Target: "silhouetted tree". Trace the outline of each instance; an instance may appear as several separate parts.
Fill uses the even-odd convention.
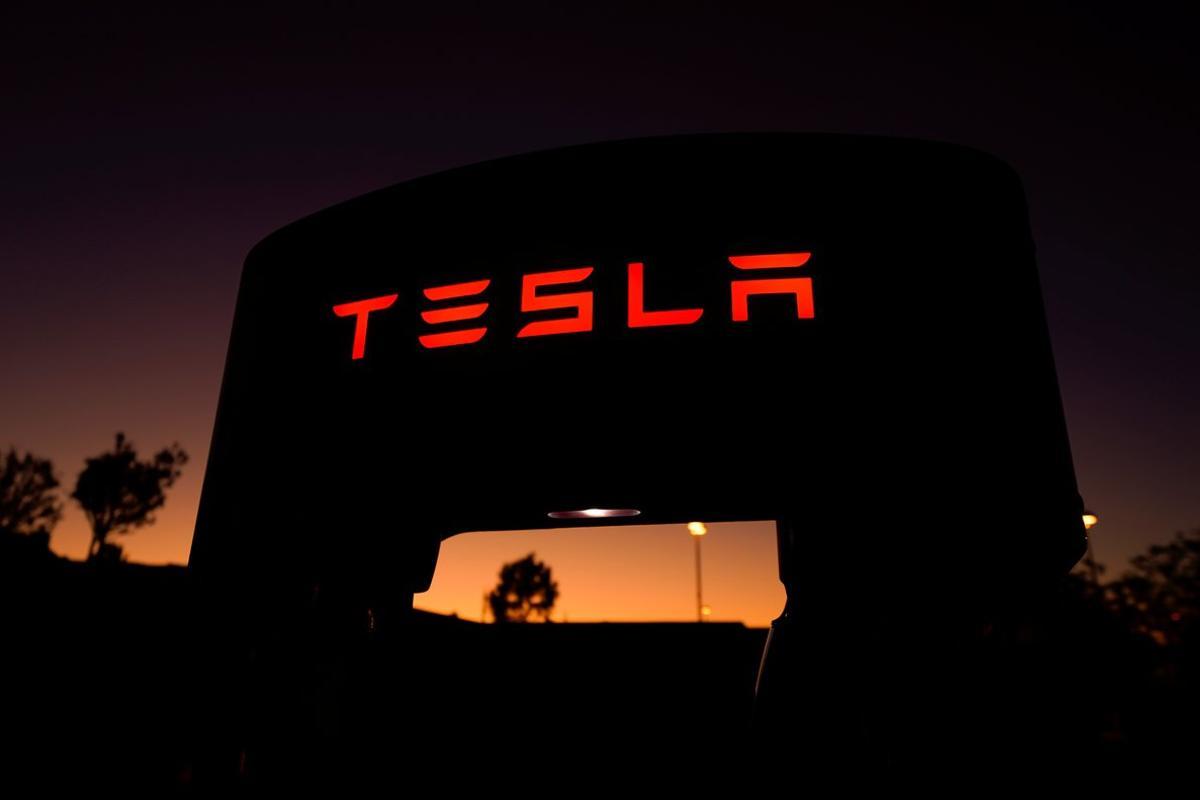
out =
[[[499,582],[488,598],[495,622],[523,622],[538,616],[547,621],[559,594],[557,584],[552,578],[551,569],[542,562],[535,559],[534,552],[524,558],[504,565],[500,571]]]
[[[1136,631],[1151,637],[1160,644],[1179,645],[1200,621],[1200,527],[1187,532],[1178,532],[1169,543],[1152,545],[1143,553],[1131,559],[1132,569],[1108,587],[1119,611]]]
[[[135,450],[122,433],[117,433],[114,450],[86,460],[86,467],[80,474],[72,496],[83,509],[92,528],[93,536],[88,555],[89,561],[103,556],[104,560],[119,559],[119,546],[108,541],[109,536],[129,533],[134,529],[154,522],[152,513],[165,503],[165,491],[179,476],[188,456],[176,443],[163,449],[147,461],[139,461]]]
[[[53,473],[52,463],[48,460],[36,458],[30,452],[19,458],[15,448],[10,448],[0,461],[0,534],[44,537],[48,543],[50,533],[61,517],[62,504],[55,490],[60,485]]]

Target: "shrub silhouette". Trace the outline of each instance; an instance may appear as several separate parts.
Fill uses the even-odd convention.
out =
[[[524,558],[507,564],[501,568],[497,587],[487,596],[495,623],[524,622],[537,617],[547,621],[559,594],[557,583],[552,578],[551,569],[542,562],[535,559],[535,554],[531,553]]]
[[[165,504],[165,490],[181,475],[181,466],[187,461],[188,455],[176,444],[163,449],[147,461],[139,461],[135,450],[122,433],[118,432],[113,450],[87,460],[71,496],[83,509],[94,534],[88,552],[88,560],[96,560],[102,556],[107,560],[118,560],[119,547],[108,540],[108,536],[124,534],[155,521],[151,513]]]
[[[10,448],[0,461],[0,535],[17,535],[48,538],[51,531],[61,517],[62,505],[55,490],[60,485],[54,475],[51,461],[37,458],[28,452],[20,458],[14,448]]]

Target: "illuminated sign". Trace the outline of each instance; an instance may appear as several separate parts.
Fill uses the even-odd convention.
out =
[[[297,220],[255,245],[244,266],[189,565],[205,607],[225,609],[210,629],[271,649],[314,618],[314,596],[346,624],[394,625],[430,585],[443,540],[469,532],[675,523],[777,520],[779,570],[799,646],[774,636],[760,676],[760,698],[820,686],[838,726],[876,653],[897,629],[943,631],[945,616],[1068,567],[1086,547],[1078,496],[1021,182],[1011,167],[985,153],[948,144],[870,137],[778,133],[666,137],[572,147],[472,165],[390,186]],[[241,710],[244,687],[279,687],[271,709],[294,705],[316,672],[306,667],[298,683],[282,684],[254,649],[262,674],[212,696]],[[378,714],[376,678],[362,706],[371,719],[428,721],[405,703],[398,713]],[[782,716],[788,729],[820,732],[807,701]],[[894,660],[880,671],[923,705]],[[319,650],[279,644],[279,666]],[[413,665],[423,654],[407,642],[392,651]],[[964,659],[938,659],[937,680]],[[257,744],[286,738],[264,731]],[[372,675],[414,676],[407,668]]]
[[[539,312],[570,311],[570,315],[536,319],[523,325],[515,336],[519,338],[593,331],[593,293],[585,284],[593,272],[593,266],[521,275],[520,312],[541,316]],[[439,306],[421,312],[421,319],[430,326],[472,321],[471,327],[420,335],[421,346],[429,349],[478,343],[489,330],[482,322],[490,305],[484,299],[492,280],[486,279],[425,288],[422,295]],[[795,298],[796,319],[811,319],[815,317],[812,279],[807,277],[734,279],[730,283],[731,322],[749,321],[749,298],[758,295],[789,295]],[[704,308],[647,310],[644,296],[645,266],[641,261],[627,264],[627,328],[686,326],[696,323],[704,313]],[[395,293],[333,305],[332,310],[336,316],[354,318],[351,359],[365,358],[370,314],[392,308],[399,295]],[[728,256],[729,264],[740,270],[771,270],[803,267],[811,260],[809,251]],[[540,293],[539,289],[575,285],[584,290],[570,293]],[[440,301],[467,299],[466,304],[444,306]]]
[[[1078,500],[1021,183],[1010,167],[989,155],[957,146],[871,137],[749,134],[672,137],[590,145],[499,159],[397,184],[315,213],[268,236],[250,252],[243,273],[192,552],[192,566],[255,595],[260,577],[302,583],[315,574],[383,594],[419,590],[430,581],[440,541],[463,532],[609,524],[645,524],[787,519],[780,546],[781,574],[815,579],[796,562],[884,563],[941,579],[953,558],[1061,565],[1084,545]]]

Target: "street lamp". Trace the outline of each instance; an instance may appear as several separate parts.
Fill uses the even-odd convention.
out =
[[[1099,520],[1098,515],[1091,511],[1085,509],[1082,516],[1082,521],[1085,528],[1085,532],[1087,544],[1087,550],[1086,559],[1092,581],[1095,587],[1099,587],[1098,568],[1094,558],[1090,530],[1098,524]]]
[[[703,522],[690,522],[687,526],[688,531],[695,541],[696,585],[697,623],[703,623],[706,611],[712,612],[703,604],[702,597],[701,566],[701,538],[707,534],[707,528]]]

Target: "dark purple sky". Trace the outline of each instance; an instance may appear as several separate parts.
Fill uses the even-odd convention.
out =
[[[0,442],[53,457],[65,483],[122,428],[146,451],[177,438],[195,458],[155,529],[127,539],[134,559],[181,561],[186,558],[242,259],[255,241],[294,218],[366,191],[443,168],[526,150],[628,136],[724,130],[819,130],[919,136],[974,145],[1007,159],[1024,175],[1078,475],[1086,501],[1102,514],[1096,553],[1113,567],[1147,544],[1200,523],[1200,289],[1196,187],[1200,184],[1196,20],[1134,4],[978,11],[931,4],[679,3],[582,6],[574,3],[436,3],[433,11],[400,3],[293,3],[216,13],[206,3],[187,13],[166,2],[139,10],[101,3],[0,10],[0,342]],[[54,538],[56,549],[78,556],[87,542],[82,517],[73,508]]]

